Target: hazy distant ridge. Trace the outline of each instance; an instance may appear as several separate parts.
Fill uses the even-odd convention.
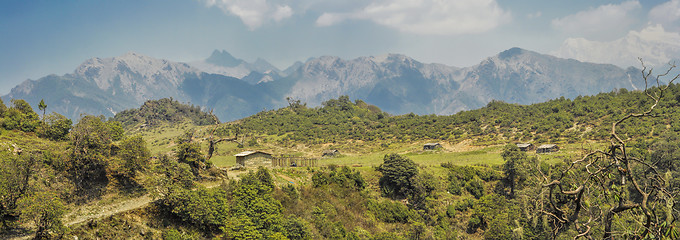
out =
[[[304,63],[297,63],[283,72],[260,58],[252,64],[234,57],[225,51],[216,51],[205,61],[189,64],[169,61],[132,53],[112,58],[95,58],[87,60],[72,73],[61,76],[51,75],[35,80],[28,80],[12,89],[3,99],[20,98],[36,105],[43,98],[48,104],[48,111],[54,111],[75,119],[82,113],[110,116],[119,111],[140,106],[146,100],[169,97],[213,110],[221,120],[235,120],[263,110],[284,106],[286,96],[301,100],[315,107],[325,100],[345,95],[371,103],[390,113],[451,114],[459,111],[479,108],[494,99],[514,103],[529,104],[561,97],[573,98],[579,95],[591,95],[619,88],[635,89],[634,83],[639,83],[639,71],[634,68],[622,69],[613,65],[586,63],[570,59],[563,59],[517,48],[513,48],[486,59],[474,66],[461,68],[437,64],[422,63],[407,56],[396,54],[347,60],[331,56],[312,58]],[[239,71],[228,73],[230,69]]]

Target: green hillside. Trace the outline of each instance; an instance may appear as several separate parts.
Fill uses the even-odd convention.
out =
[[[288,146],[301,144],[311,146],[328,144],[341,146],[359,141],[366,144],[368,148],[384,145],[442,141],[453,144],[473,140],[473,145],[484,146],[513,142],[550,143],[580,143],[584,140],[607,140],[611,130],[611,122],[629,113],[637,112],[651,103],[642,92],[622,90],[590,96],[578,97],[574,100],[561,98],[538,104],[528,105],[511,104],[495,101],[480,109],[462,112],[448,116],[426,115],[422,116],[411,114],[392,116],[376,107],[359,100],[352,102],[346,96],[324,102],[323,107],[309,108],[302,104],[293,102],[289,107],[259,113],[231,124],[223,125],[221,131],[233,134],[238,131],[265,136],[276,144]],[[647,121],[632,120],[619,126],[619,132],[628,138],[653,137],[668,131],[677,132],[680,128],[671,124],[680,121],[680,116],[676,107],[680,98],[680,86],[671,84],[666,94],[652,114],[664,114],[664,118],[654,118]]]
[[[562,98],[531,105],[517,105],[494,101],[483,108],[446,116],[408,114],[393,116],[361,100],[352,101],[346,96],[324,102],[321,107],[311,108],[291,98],[288,107],[267,111],[233,122],[217,124],[215,118],[198,108],[169,99],[149,101],[138,109],[125,110],[109,120],[86,115],[75,124],[61,115],[36,113],[25,101],[15,99],[10,106],[0,105],[0,213],[2,238],[29,236],[51,239],[112,239],[497,239],[567,239],[580,235],[592,238],[677,239],[678,197],[680,118],[679,108],[680,86],[672,84],[666,88],[651,88],[647,92],[623,90],[572,99]],[[236,163],[234,154],[247,150],[258,150],[274,154],[318,159],[318,167],[232,168]],[[515,144],[521,141],[538,145],[551,143],[560,145],[560,151],[546,154],[520,151]],[[340,155],[321,159],[321,151],[339,149]],[[443,147],[433,150],[423,150],[423,143],[438,142]],[[629,117],[631,113],[642,113],[653,106],[653,110],[641,117]],[[612,136],[612,123],[623,119],[616,128]],[[211,142],[214,152],[208,155]]]
[[[159,125],[165,123],[172,123],[181,122],[185,120],[191,121],[195,125],[201,126],[206,125],[215,124],[218,122],[217,118],[212,116],[208,113],[202,111],[200,107],[196,106],[183,104],[171,98],[165,98],[163,99],[146,101],[139,109],[129,109],[116,114],[111,120],[121,122],[126,128],[141,127],[138,125]]]

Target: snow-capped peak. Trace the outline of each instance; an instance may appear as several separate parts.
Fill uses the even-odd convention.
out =
[[[121,56],[110,58],[93,58],[86,61],[82,64],[74,71],[74,75],[79,76],[94,81],[100,89],[109,89],[114,81],[120,80],[121,84],[131,86],[133,82],[138,82],[142,80],[146,82],[152,82],[158,80],[168,81],[173,85],[178,85],[180,81],[185,73],[195,73],[199,71],[186,64],[173,62],[161,59],[157,59],[133,52],[129,52]]]
[[[378,63],[383,63],[388,59],[389,55],[390,54],[382,54],[384,55],[375,56],[371,56],[370,58],[373,62]]]

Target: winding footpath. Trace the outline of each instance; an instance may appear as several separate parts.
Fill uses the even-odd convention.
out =
[[[108,200],[102,200],[75,208],[63,217],[62,220],[66,226],[73,226],[93,220],[101,219],[115,215],[120,213],[145,207],[154,202],[150,194],[147,194],[142,196],[108,204],[100,203]],[[35,231],[31,231],[24,234],[9,236],[0,236],[0,238],[7,237],[10,239],[22,239],[20,240],[31,239]],[[200,183],[207,188],[213,188],[219,186],[223,181],[217,181],[213,182]]]

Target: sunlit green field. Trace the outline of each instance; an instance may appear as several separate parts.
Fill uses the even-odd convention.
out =
[[[409,143],[393,144],[386,148],[375,147],[380,143],[364,143],[365,149],[361,148],[361,144],[354,143],[346,146],[334,146],[341,150],[341,156],[330,158],[319,158],[318,163],[320,167],[332,165],[348,166],[360,169],[369,169],[379,166],[383,161],[385,154],[396,153],[406,156],[422,166],[436,169],[443,163],[451,163],[457,165],[486,165],[490,166],[503,164],[503,160],[500,155],[503,145],[479,146],[470,151],[455,152],[449,149],[430,150],[426,151],[422,150],[422,143]],[[188,130],[193,130],[195,134],[195,140],[200,142],[204,153],[208,151],[208,139],[211,126],[198,127],[186,122],[175,125],[165,125],[150,129],[139,130],[133,133],[140,134],[147,142],[152,154],[171,154],[175,146],[174,140]],[[211,160],[214,165],[220,167],[233,167],[236,163],[234,154],[248,150],[263,150],[269,152],[275,148],[274,155],[285,154],[318,157],[321,147],[315,146],[305,148],[280,146],[276,145],[271,139],[268,144],[252,147],[239,148],[235,142],[223,142],[217,145],[217,149]],[[600,149],[605,145],[602,143],[575,143],[571,144],[557,144],[561,147],[559,152],[543,154],[537,154],[533,151],[528,152],[529,157],[536,157],[541,161],[553,164],[567,160],[572,161],[590,151]],[[277,136],[259,136],[263,138],[273,139]]]

